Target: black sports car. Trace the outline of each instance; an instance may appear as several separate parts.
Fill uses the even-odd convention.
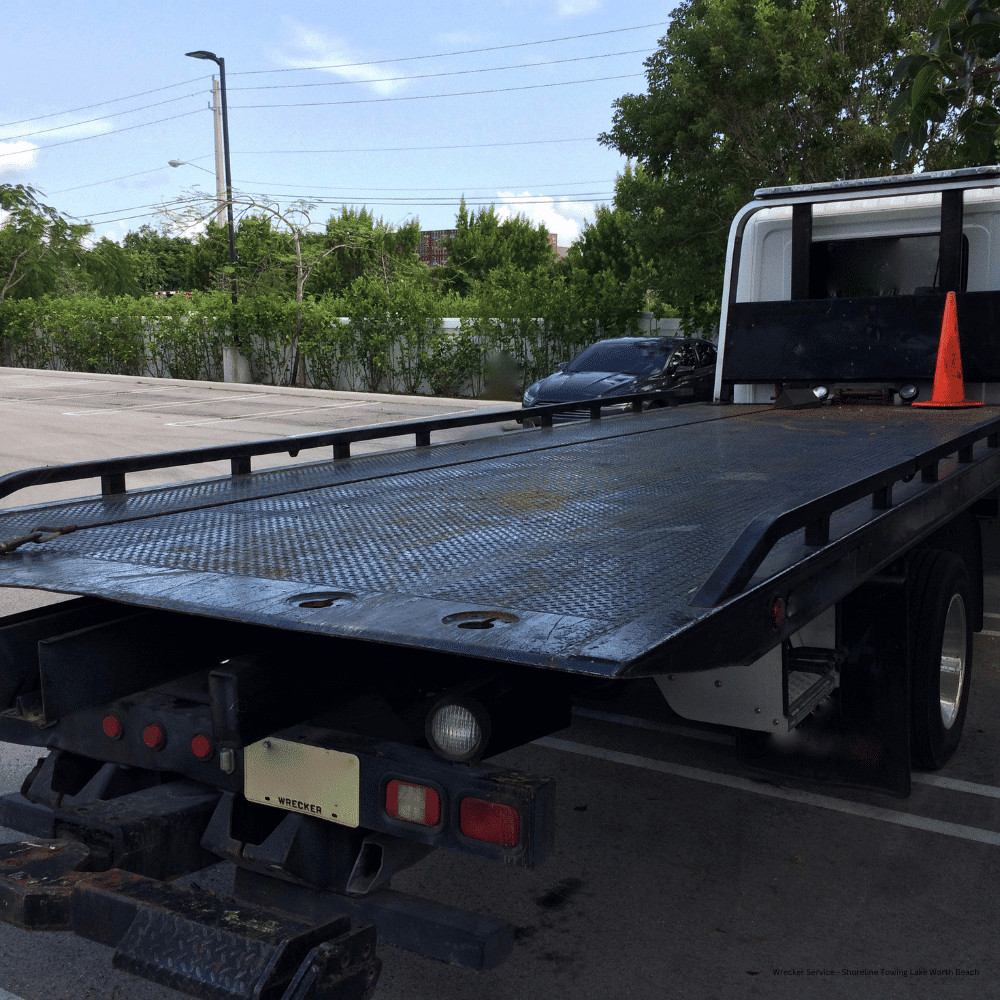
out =
[[[560,364],[558,371],[528,387],[523,396],[523,406],[588,400],[670,388],[684,401],[711,399],[716,361],[716,347],[702,340],[660,337],[623,337],[600,341],[590,346],[571,361]],[[555,415],[554,421],[589,418],[589,409],[582,407],[578,410]],[[538,424],[538,418],[525,418],[524,425]],[[616,411],[612,405],[604,408],[605,413]],[[623,404],[621,409],[629,409],[631,404]]]

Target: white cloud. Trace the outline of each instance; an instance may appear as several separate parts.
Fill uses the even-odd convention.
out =
[[[558,14],[561,16],[576,16],[590,13],[600,8],[602,0],[558,0],[557,7]]]
[[[522,192],[498,191],[497,195],[501,202],[496,209],[497,216],[502,220],[521,214],[536,224],[543,223],[549,232],[558,234],[558,246],[569,247],[581,234],[584,220],[595,215],[595,207],[593,203],[559,200],[540,195],[533,195],[527,191]],[[533,199],[528,203],[519,203],[520,199]]]
[[[0,142],[0,175],[7,172],[14,173],[30,169],[36,165],[39,146],[23,140],[15,142]]]
[[[322,31],[285,19],[292,35],[290,46],[297,50],[296,54],[282,54],[277,57],[286,67],[306,69],[313,68],[349,81],[367,84],[378,94],[388,95],[402,88],[403,82],[390,82],[390,78],[400,76],[400,71],[386,64],[365,64],[363,56],[352,50],[340,39],[327,35]]]

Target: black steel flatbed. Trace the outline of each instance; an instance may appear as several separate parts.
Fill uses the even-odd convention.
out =
[[[105,496],[0,511],[0,541],[21,537],[38,527],[78,526],[76,532],[0,556],[0,585],[102,597],[127,604],[607,677],[702,669],[754,659],[1000,482],[1000,409],[918,411],[903,407],[829,407],[801,410],[695,404],[456,443],[326,461],[254,473],[232,456],[234,476],[123,493],[127,459],[87,469],[105,483]],[[766,612],[775,593],[789,598],[790,620],[776,633]],[[479,414],[471,423],[512,418],[507,414]],[[135,461],[135,468],[156,468],[155,457]],[[291,438],[279,450],[297,450]]]

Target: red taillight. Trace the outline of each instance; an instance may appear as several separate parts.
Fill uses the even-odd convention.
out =
[[[213,754],[213,747],[209,738],[202,734],[197,734],[191,740],[190,745],[192,753],[198,758],[202,760],[208,759]]]
[[[165,734],[162,728],[157,724],[153,723],[144,727],[143,734],[143,741],[146,746],[152,749],[160,749],[163,745],[165,741]]]
[[[520,838],[520,818],[518,812],[512,806],[470,797],[462,800],[460,808],[460,827],[462,834],[470,838],[507,847],[517,846]]]
[[[389,782],[386,788],[386,811],[390,817],[408,822],[429,826],[438,825],[441,813],[440,797],[434,789],[424,786],[394,780]]]
[[[770,620],[771,626],[774,631],[779,631],[784,627],[786,620],[786,603],[782,597],[776,596],[773,601],[770,610]]]
[[[122,726],[119,720],[113,715],[108,715],[102,721],[102,727],[105,734],[112,739],[119,739],[122,734]]]

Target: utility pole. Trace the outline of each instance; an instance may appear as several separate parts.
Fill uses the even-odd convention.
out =
[[[218,81],[214,75],[212,79],[214,124],[216,188],[218,209],[216,220],[220,228],[226,226],[226,192],[224,171],[222,119],[220,100],[220,90]]]
[[[213,76],[213,97],[216,109],[221,102],[222,145],[225,176],[225,212],[229,236],[230,284],[233,307],[237,305],[236,255],[232,197],[232,187],[224,58],[206,50],[198,50],[184,54],[189,57],[214,61],[219,69],[218,90]],[[224,347],[223,356],[224,380],[228,382],[250,382],[249,362],[242,353],[239,339],[235,338],[235,347]],[[217,192],[219,171],[219,138],[218,113],[216,113],[215,125]]]

